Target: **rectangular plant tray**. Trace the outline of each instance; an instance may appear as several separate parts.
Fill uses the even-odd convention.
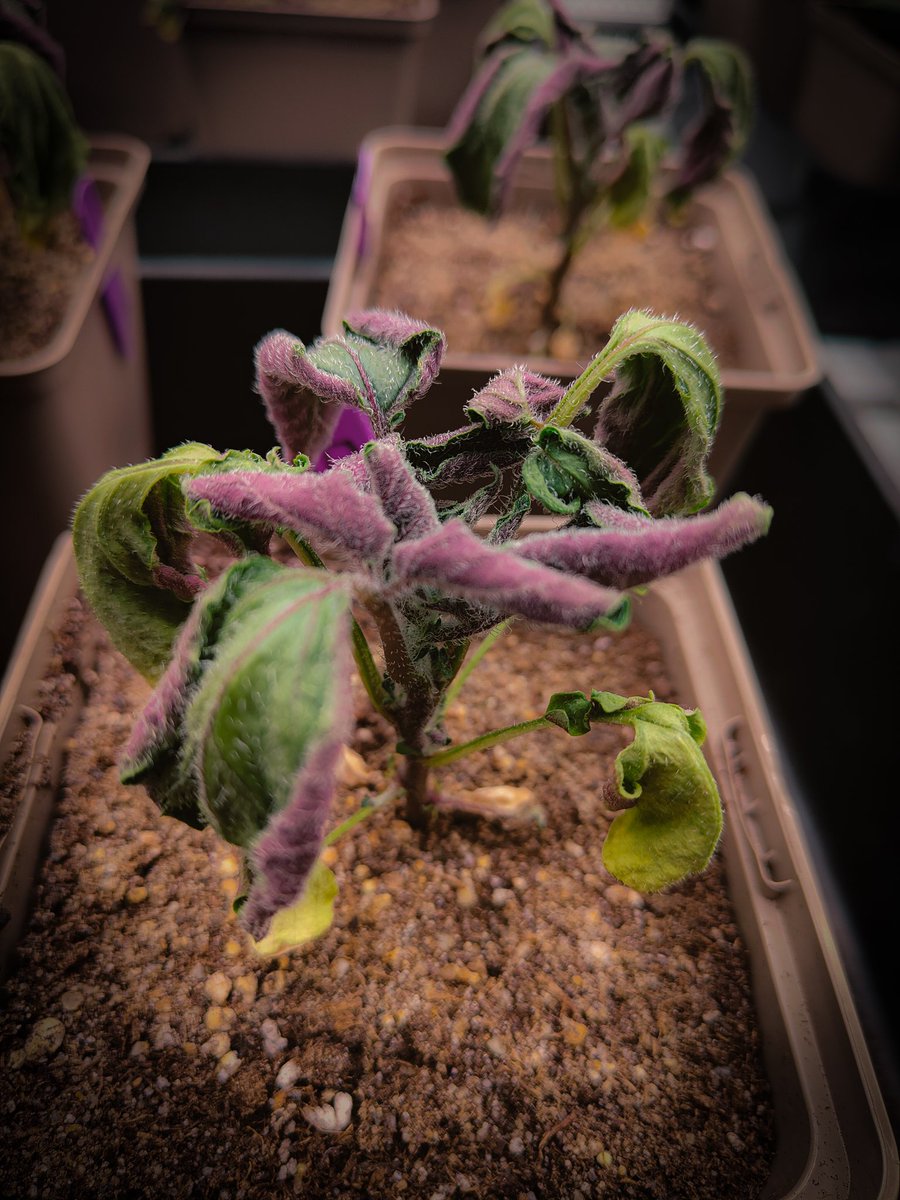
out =
[[[339,6],[280,3],[265,8],[242,0],[188,0],[184,38],[198,113],[197,130],[190,147],[200,154],[289,160],[303,158],[318,161],[354,161],[361,138],[380,125],[411,120],[414,111],[424,39],[438,11],[437,0],[419,0],[405,11],[367,16],[341,14]]]
[[[740,365],[721,370],[727,400],[711,463],[712,474],[719,482],[727,478],[767,410],[787,406],[821,378],[816,339],[807,310],[752,178],[741,170],[732,170],[720,181],[701,190],[693,202],[719,230],[716,272],[737,330]],[[355,182],[346,213],[323,317],[323,333],[339,333],[345,314],[371,306],[385,226],[395,205],[408,197],[426,198],[446,207],[457,205],[451,175],[442,158],[445,141],[435,131],[390,127],[372,133],[362,145]],[[439,432],[461,417],[463,404],[497,371],[513,366],[523,356],[464,353],[450,346],[442,364],[440,395],[441,417],[433,427],[415,433]],[[535,151],[526,155],[519,169],[513,193],[513,207],[547,208],[552,204],[552,161],[548,154]],[[533,370],[567,382],[579,374],[585,363],[528,355],[528,365]],[[423,417],[414,407],[412,420]]]
[[[0,450],[0,524],[8,559],[16,565],[0,594],[0,662],[4,660],[26,607],[34,582],[56,536],[68,526],[74,503],[105,470],[122,463],[139,461],[151,452],[152,439],[142,300],[138,264],[135,212],[150,159],[149,147],[135,139],[119,136],[92,137],[85,177],[93,180],[102,210],[102,226],[93,256],[76,285],[60,325],[46,346],[28,356],[0,361],[0,421],[4,430]],[[22,520],[22,507],[27,501],[28,519]]]
[[[737,921],[750,952],[756,1008],[775,1109],[777,1148],[773,1170],[759,1200],[895,1200],[900,1179],[896,1146],[816,876],[773,749],[774,742],[718,567],[704,563],[656,584],[638,606],[637,617],[661,642],[675,687],[701,707],[710,730],[707,748],[727,805],[723,849]],[[31,891],[63,764],[62,744],[77,715],[82,690],[73,686],[69,711],[55,729],[34,721],[33,711],[52,642],[51,632],[78,586],[69,538],[60,538],[41,581],[0,698],[0,762],[5,760],[17,739],[31,731],[35,747],[18,817],[0,847],[0,905],[7,922],[0,932],[0,970],[4,969],[27,920]]]

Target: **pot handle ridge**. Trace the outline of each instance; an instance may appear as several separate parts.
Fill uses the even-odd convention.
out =
[[[720,752],[717,756],[723,769],[718,772],[720,787],[724,785],[728,811],[735,815],[754,860],[761,890],[768,899],[777,899],[793,887],[796,881],[792,877],[778,878],[772,872],[777,853],[766,845],[755,816],[761,805],[749,794],[745,780],[746,774],[740,740],[740,733],[744,725],[743,718],[735,717],[725,724],[720,741]]]

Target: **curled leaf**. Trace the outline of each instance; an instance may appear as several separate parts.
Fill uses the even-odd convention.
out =
[[[364,452],[370,485],[385,515],[395,528],[396,540],[419,537],[437,527],[439,523],[436,509],[430,493],[418,482],[402,451],[396,446],[386,442],[371,443]]]
[[[686,69],[692,69],[701,77],[703,93],[703,109],[690,126],[685,136],[679,168],[669,195],[670,202],[676,206],[681,205],[699,185],[715,178],[743,152],[751,129],[753,113],[752,71],[745,55],[735,45],[713,39],[695,39],[687,44],[684,59]]]
[[[615,386],[599,408],[593,439],[633,469],[648,509],[657,516],[697,511],[710,501],[715,487],[705,468],[720,418],[722,399],[719,375],[713,355],[702,336],[690,325],[641,311],[628,312],[616,321],[603,357],[615,362]]]
[[[204,473],[226,473],[251,465],[261,472],[301,471],[247,452],[218,452],[203,444],[189,443],[169,451],[160,458],[107,472],[78,504],[73,521],[73,541],[80,583],[90,604],[108,630],[116,647],[149,679],[157,678],[167,661],[178,630],[189,614],[191,601],[205,583],[191,562],[190,546],[197,527],[232,536],[235,547],[248,540],[240,524],[220,522],[198,526],[189,516],[182,488],[183,481]]]
[[[615,714],[614,720],[634,727],[634,740],[616,759],[616,779],[619,795],[635,804],[613,819],[602,852],[605,867],[623,883],[640,891],[655,892],[707,867],[721,835],[723,821],[718,789],[700,748],[706,731],[699,713],[688,714],[675,705],[653,701]]]
[[[549,512],[568,515],[578,514],[587,501],[603,501],[626,510],[646,514],[637,480],[628,467],[605,448],[597,445],[574,430],[547,425],[538,434],[534,448],[523,464],[522,479],[531,496]]]
[[[38,48],[12,41],[0,41],[0,159],[3,165],[2,182],[10,197],[18,224],[28,236],[39,237],[53,216],[70,208],[73,187],[87,160],[88,142],[76,123],[70,100],[57,73]]]
[[[443,333],[402,314],[375,310],[358,313],[344,321],[344,335],[319,338],[311,347],[281,330],[268,335],[256,348],[257,384],[287,457],[301,451],[313,458],[325,449],[337,425],[341,406],[352,406],[365,412],[377,436],[383,436],[401,421],[406,408],[428,390],[440,367],[444,346]]]
[[[493,546],[479,538],[461,520],[452,520],[425,537],[399,545],[393,553],[397,584],[405,587],[424,584],[438,589],[446,595],[459,596],[488,606],[503,615],[519,615],[546,623],[585,629],[600,617],[613,617],[621,611],[623,601],[620,594],[581,579],[522,559],[511,546]]]
[[[602,849],[603,864],[618,879],[637,890],[651,893],[705,869],[719,841],[723,821],[718,789],[701,750],[707,731],[701,713],[646,697],[626,697],[607,691],[593,691],[590,695],[580,692],[555,693],[548,701],[545,718],[572,736],[584,736],[595,722],[632,726],[635,735],[632,743],[618,754],[615,766],[617,791],[632,807],[614,817]]]
[[[510,424],[524,424],[545,419],[562,397],[564,389],[558,381],[539,375],[519,366],[498,373],[466,404],[466,412],[475,420],[480,420],[487,426]]]
[[[551,53],[539,42],[517,45],[504,43],[486,63],[470,94],[465,96],[450,125],[449,135],[453,143],[446,154],[462,204],[487,215],[499,211],[504,205],[512,183],[514,172],[526,150],[535,143],[551,108],[577,86],[591,80],[609,66],[577,44],[563,53]]]

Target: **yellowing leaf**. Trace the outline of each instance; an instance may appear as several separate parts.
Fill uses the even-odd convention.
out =
[[[291,907],[280,911],[273,917],[268,934],[258,942],[254,942],[254,948],[261,957],[273,957],[299,947],[314,940],[326,932],[332,924],[334,903],[338,889],[334,874],[318,860],[312,869],[308,883],[300,899]]]

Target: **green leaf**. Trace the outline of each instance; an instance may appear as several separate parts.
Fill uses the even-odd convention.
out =
[[[572,736],[580,736],[590,732],[592,705],[590,699],[582,692],[563,692],[551,695],[544,714],[546,719]]]
[[[372,310],[360,313],[343,321],[344,338],[322,338],[308,348],[297,345],[294,353],[306,359],[316,373],[327,382],[329,376],[354,395],[354,399],[344,398],[368,414],[379,436],[401,423],[407,407],[427,391],[439,368],[444,346],[444,336],[440,331],[401,315]]]
[[[26,234],[39,237],[50,218],[70,207],[72,190],[87,161],[88,142],[76,124],[70,101],[59,79],[47,62],[30,48],[10,41],[0,43],[0,157],[3,161],[2,181],[10,195],[19,225]]]
[[[499,44],[508,40],[525,43],[538,42],[549,48],[553,47],[556,42],[554,13],[550,5],[544,0],[508,0],[485,27],[479,39],[479,45],[483,52],[492,49]]]
[[[566,515],[576,515],[587,501],[600,500],[627,511],[648,515],[643,505],[637,480],[629,469],[604,447],[597,445],[573,430],[547,425],[539,432],[534,450],[524,461],[522,471],[523,482],[533,498],[550,512]]]
[[[620,317],[600,358],[615,364],[615,385],[599,409],[594,439],[635,471],[647,508],[656,516],[689,513],[703,508],[711,499],[715,488],[705,466],[720,419],[722,397],[718,371],[713,355],[700,333],[689,325],[642,311],[632,311]]]
[[[152,680],[159,676],[169,658],[175,636],[190,611],[191,600],[204,583],[190,562],[189,547],[197,526],[187,511],[181,482],[197,475],[246,468],[299,472],[303,467],[290,467],[245,451],[220,453],[201,443],[186,443],[157,459],[107,472],[80,502],[74,515],[73,541],[81,586],[93,610],[106,627],[115,645],[141,673]],[[241,523],[207,522],[199,526],[218,533],[230,531],[238,544],[246,532]]]
[[[252,557],[233,565],[201,601],[208,613],[204,642],[196,647],[202,672],[185,714],[178,760],[201,781],[200,805],[208,821],[229,843],[250,849],[271,818],[289,804],[298,772],[314,746],[332,737],[345,696],[337,660],[348,637],[349,597],[337,578],[317,571],[282,567],[268,558]]]
[[[752,69],[746,55],[733,44],[715,39],[696,38],[689,42],[685,49],[684,65],[696,64],[702,72],[715,104],[728,112],[730,123],[729,151],[727,162],[731,162],[740,156],[746,145],[752,127],[754,114],[754,95]]]
[[[619,794],[636,805],[614,817],[601,854],[606,868],[625,884],[641,891],[656,891],[705,869],[719,841],[723,821],[718,789],[700,748],[706,728],[699,714],[688,714],[676,705],[653,701],[620,712],[611,719],[634,727],[635,734],[633,742],[616,759],[616,778]]]
[[[632,225],[643,213],[651,197],[652,186],[659,164],[666,149],[666,140],[651,128],[635,124],[626,130],[625,137],[627,160],[623,171],[610,187],[605,199],[610,207],[610,220],[613,225],[620,228]]]
[[[512,142],[525,121],[531,99],[558,69],[558,60],[535,42],[518,50],[501,50],[496,60],[488,63],[484,69],[490,73],[490,81],[480,95],[477,108],[455,142],[446,153],[446,160],[453,174],[460,200],[466,206],[484,214],[495,212],[504,182],[498,171],[508,144]]]
[[[716,848],[722,829],[722,811],[717,787],[700,748],[707,731],[700,711],[684,711],[680,706],[656,701],[651,697],[625,697],[612,692],[593,690],[589,697],[583,692],[556,692],[549,700],[544,718],[574,737],[586,734],[597,722],[633,726],[635,740],[618,755],[615,763],[617,791],[635,806],[614,817],[602,851],[604,866],[621,881],[639,891],[655,892],[705,868]]]
[[[279,910],[272,919],[269,930],[264,938],[253,943],[255,951],[261,956],[269,958],[288,952],[312,941],[328,931],[333,921],[334,902],[338,891],[338,886],[333,872],[318,859],[312,868],[307,885],[298,901],[290,908]]]

